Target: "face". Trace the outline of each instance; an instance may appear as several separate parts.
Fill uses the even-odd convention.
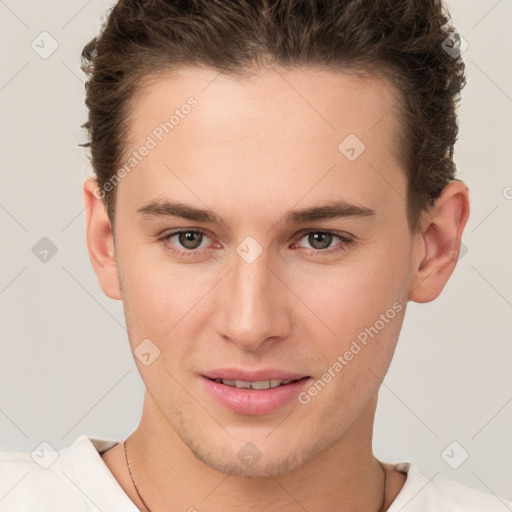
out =
[[[145,145],[149,148],[117,186],[116,221],[116,262],[132,351],[146,340],[148,366],[135,358],[151,400],[150,413],[163,429],[172,429],[202,462],[229,474],[255,475],[278,474],[298,467],[327,447],[336,447],[356,425],[363,430],[372,417],[368,414],[393,354],[408,297],[414,237],[409,231],[406,212],[406,179],[398,157],[397,125],[394,90],[389,84],[376,78],[363,79],[341,73],[305,69],[289,70],[261,70],[250,78],[236,79],[205,68],[187,68],[152,83],[133,104],[130,155]],[[204,376],[225,368],[252,371],[272,369],[307,377],[294,386],[284,402],[270,408],[263,398],[250,399],[233,410],[210,393],[213,383]],[[260,461],[251,468],[241,460],[240,449],[257,453]],[[172,128],[162,126],[175,111]],[[171,202],[189,208],[185,213]],[[231,387],[226,396],[235,401]]]

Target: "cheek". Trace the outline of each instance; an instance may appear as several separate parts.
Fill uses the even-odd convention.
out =
[[[316,341],[315,350],[323,364],[322,374],[316,377],[321,381],[316,389],[330,388],[323,394],[324,400],[317,403],[337,403],[337,412],[328,413],[348,415],[350,411],[355,414],[357,407],[362,406],[377,390],[390,364],[404,317],[407,296],[403,268],[407,259],[396,258],[387,262],[374,260],[341,269],[325,278],[319,280],[319,276],[309,275],[303,291],[312,286],[315,291],[311,296],[311,308],[329,328],[329,333]],[[321,393],[313,389],[312,393]]]
[[[127,325],[135,343],[139,337],[160,339],[171,328],[187,301],[187,296],[192,293],[193,287],[184,286],[182,275],[177,268],[151,258],[151,252],[143,250],[139,247],[120,247],[118,253],[118,263],[123,303]],[[144,247],[144,243],[139,245]]]
[[[365,327],[373,324],[398,301],[405,307],[407,296],[408,257],[407,249],[400,252],[395,248],[383,248],[379,250],[368,249],[360,258],[356,257],[335,267],[313,267],[301,277],[297,294],[303,297],[304,301],[334,332],[337,339],[352,336]]]
[[[127,257],[118,259],[122,276],[123,304],[132,350],[144,339],[149,338],[158,346],[162,357],[159,361],[168,367],[175,366],[175,361],[169,366],[165,361],[169,353],[179,360],[178,353],[182,352],[183,357],[194,349],[197,340],[201,338],[201,330],[209,326],[202,322],[197,322],[198,315],[207,308],[215,298],[215,294],[211,292],[223,271],[207,265],[197,265],[170,262],[163,250],[155,257],[154,251],[130,250]]]
[[[193,312],[194,306],[205,292],[202,288],[205,282],[194,282],[180,271],[179,267],[174,265],[150,264],[131,252],[126,266],[121,263],[123,286],[123,304],[130,345],[144,383],[153,396],[181,393],[180,387],[176,382],[178,372],[185,372],[188,362],[193,360],[193,353],[196,348],[195,323]],[[142,357],[149,352],[149,360]]]

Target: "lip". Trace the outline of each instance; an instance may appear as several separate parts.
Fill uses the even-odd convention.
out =
[[[297,398],[299,394],[311,381],[311,377],[305,377],[300,380],[285,385],[263,390],[241,389],[210,380],[207,376],[201,376],[205,389],[217,402],[236,413],[248,415],[262,415],[270,413]],[[266,380],[268,379],[258,377],[258,380],[251,377],[250,381]],[[219,378],[229,378],[227,377],[216,377]],[[275,377],[281,380],[282,377]]]
[[[285,380],[297,380],[308,376],[307,374],[303,374],[288,372],[283,370],[272,368],[263,369],[255,371],[251,371],[235,368],[224,368],[204,372],[202,375],[210,379],[222,379],[239,380],[249,382],[254,382],[274,379]]]

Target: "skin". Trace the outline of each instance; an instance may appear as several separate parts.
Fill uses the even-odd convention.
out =
[[[207,68],[189,67],[157,79],[134,101],[129,151],[139,148],[158,124],[192,95],[199,103],[117,186],[115,242],[103,202],[97,196],[97,183],[90,177],[84,184],[89,255],[103,292],[109,297],[123,301],[131,349],[149,337],[161,353],[148,367],[134,358],[147,389],[140,423],[128,440],[130,463],[139,489],[152,511],[175,510],[222,511],[379,510],[383,493],[383,472],[372,452],[373,423],[379,388],[392,358],[408,301],[429,302],[439,295],[455,267],[458,250],[448,253],[445,248],[461,237],[469,212],[468,190],[461,181],[450,182],[433,208],[422,216],[420,233],[411,233],[407,220],[406,179],[398,154],[396,105],[399,99],[392,85],[376,77],[360,78],[345,73],[311,69],[261,69],[250,78],[236,79]],[[257,416],[238,414],[224,408],[205,393],[200,376],[203,371],[230,366],[248,369],[271,367],[298,372],[318,380],[366,327],[373,326],[396,302],[404,307],[307,405],[295,400],[269,414]],[[343,217],[291,225],[282,220],[288,211],[322,205],[338,199],[373,210],[373,215]],[[214,224],[173,217],[143,216],[136,210],[158,197],[212,210],[224,222]],[[121,442],[101,456],[127,495],[141,510],[145,510],[132,486]],[[164,243],[158,237],[180,228],[205,230],[205,236],[196,242],[196,255],[181,256],[170,249],[187,251],[177,236]],[[337,147],[351,132],[364,142],[366,149],[355,161],[349,161]],[[405,476],[388,464],[385,508],[389,507],[405,482]],[[250,264],[238,255],[236,247],[249,235],[263,248],[260,256]],[[258,463],[248,468],[236,454],[249,441],[262,453]],[[326,229],[350,236],[351,244],[335,236],[322,245],[310,235]]]

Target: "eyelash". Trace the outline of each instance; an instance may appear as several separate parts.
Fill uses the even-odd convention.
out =
[[[346,250],[346,246],[348,246],[354,242],[353,239],[333,231],[325,230],[310,230],[301,232],[300,235],[299,241],[307,235],[315,233],[319,233],[331,235],[340,239],[341,243],[337,244],[342,247],[333,246],[335,248],[319,249],[310,249],[309,254],[314,256],[318,255],[325,256],[331,255]],[[195,256],[201,253],[201,249],[185,250],[178,250],[173,248],[167,242],[175,236],[181,233],[200,233],[210,238],[206,232],[198,227],[193,229],[186,229],[176,230],[166,234],[158,239],[158,241],[162,242],[166,248],[170,249],[173,252],[183,256]]]

